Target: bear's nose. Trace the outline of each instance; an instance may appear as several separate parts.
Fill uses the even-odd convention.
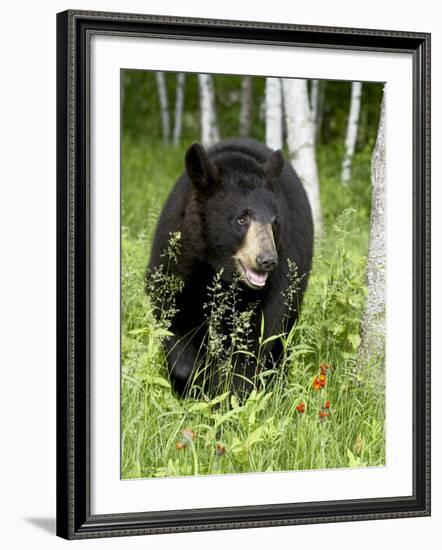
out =
[[[256,258],[256,264],[258,268],[267,272],[271,271],[276,267],[277,263],[277,256],[273,254],[264,254],[262,255],[258,255]]]

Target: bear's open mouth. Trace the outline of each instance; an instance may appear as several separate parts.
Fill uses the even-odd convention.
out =
[[[250,287],[255,288],[261,288],[265,286],[268,275],[268,273],[259,272],[255,270],[244,266],[239,260],[238,264],[239,263],[243,271],[245,281]]]

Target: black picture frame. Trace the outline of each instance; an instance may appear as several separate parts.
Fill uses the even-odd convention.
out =
[[[269,23],[215,20],[69,10],[57,14],[57,535],[69,539],[256,527],[423,516],[430,515],[430,34],[379,30],[322,27]],[[91,215],[89,197],[88,59],[90,37],[94,34],[152,36],[194,40],[234,42],[409,53],[413,60],[413,392],[413,496],[355,500],[243,506],[236,507],[93,515],[90,511],[90,313],[90,270],[89,221]]]

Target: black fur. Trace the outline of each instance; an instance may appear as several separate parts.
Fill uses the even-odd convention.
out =
[[[191,379],[198,348],[203,345],[206,329],[203,305],[207,300],[207,285],[211,284],[215,273],[222,269],[224,284],[229,285],[236,270],[232,257],[241,244],[245,234],[235,221],[247,209],[259,222],[270,223],[275,217],[274,234],[278,257],[278,266],[269,275],[264,288],[257,290],[244,287],[241,291],[242,307],[250,310],[250,304],[257,301],[265,319],[265,337],[280,333],[287,310],[283,302],[282,293],[288,284],[288,258],[296,263],[299,274],[304,275],[298,297],[299,305],[305,290],[311,265],[313,244],[313,229],[311,211],[305,191],[290,163],[284,159],[281,152],[275,153],[263,144],[251,139],[232,139],[222,141],[207,150],[196,144],[189,148],[185,160],[186,170],[177,181],[165,204],[158,223],[153,243],[148,271],[164,263],[163,255],[172,232],[181,231],[181,247],[178,262],[169,268],[184,281],[184,289],[177,297],[178,312],[173,319],[171,330],[174,335],[167,341],[167,350],[170,379],[176,391],[184,395]],[[257,365],[237,363],[234,371],[252,379]],[[282,351],[277,339],[266,347],[267,357],[276,360]],[[256,350],[261,318],[260,313],[253,318],[254,346]],[[233,391],[247,392],[243,382],[233,383]],[[289,316],[289,327],[296,320],[297,311]]]

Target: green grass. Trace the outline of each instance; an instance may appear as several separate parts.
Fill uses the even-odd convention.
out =
[[[151,240],[161,206],[183,165],[184,147],[165,147],[157,143],[134,141],[126,137],[123,141],[122,292],[122,478],[129,478],[330,468],[384,465],[385,457],[383,389],[374,382],[384,365],[371,361],[362,367],[358,362],[359,326],[365,298],[365,276],[370,204],[370,151],[360,152],[355,159],[353,183],[347,187],[340,185],[339,174],[341,152],[332,146],[318,148],[318,158],[326,236],[315,248],[314,265],[299,322],[291,332],[292,342],[288,349],[285,368],[267,388],[251,394],[247,401],[240,403],[228,393],[214,400],[179,399],[171,392],[160,343],[165,333],[153,320],[152,311],[144,292],[143,276],[148,259]],[[330,365],[324,389],[314,390],[313,383],[323,363]],[[194,439],[182,434],[187,428],[197,433]],[[300,414],[295,407],[305,402],[305,412]],[[323,410],[330,415],[321,422],[319,414]],[[326,401],[330,401],[330,409],[323,409]]]

